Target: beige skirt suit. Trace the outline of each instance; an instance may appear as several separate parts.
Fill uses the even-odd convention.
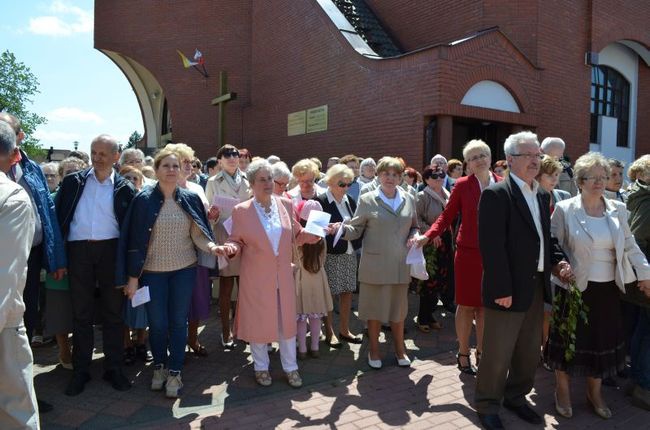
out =
[[[361,196],[353,219],[345,226],[346,230],[344,237],[347,240],[355,240],[363,235],[361,259],[358,274],[360,284],[359,305],[359,318],[363,320],[378,320],[384,323],[404,321],[408,308],[408,285],[410,281],[410,267],[405,263],[408,250],[406,243],[418,230],[415,199],[408,193],[398,188],[402,201],[395,211],[381,199],[378,189],[366,193]]]

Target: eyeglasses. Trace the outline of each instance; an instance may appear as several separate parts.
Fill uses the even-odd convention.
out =
[[[472,162],[488,158],[490,156],[484,153],[482,153],[480,154],[467,159],[466,161],[468,162]]]
[[[197,168],[197,169],[201,168],[201,166],[197,164],[193,164],[192,166],[193,168]]]
[[[279,186],[282,187],[287,187],[288,183],[288,182],[286,183],[274,180],[274,183]]]
[[[343,188],[349,188],[352,184],[353,183],[349,183],[339,182],[338,185],[338,187]]]
[[[432,173],[431,175],[431,179],[443,179],[447,176],[446,175],[444,172],[441,172],[437,173]]]
[[[589,177],[583,177],[582,180],[584,182],[596,183],[597,182],[605,182],[609,181],[610,177],[608,176],[593,176]]]
[[[528,160],[541,160],[544,156],[545,155],[540,153],[532,154],[525,154],[521,153],[523,154],[511,154],[512,157],[520,157],[524,158]]]
[[[192,163],[191,160],[183,160],[182,163],[184,165],[190,164]]]
[[[236,158],[240,157],[240,153],[237,151],[231,151],[227,152],[224,152],[222,155],[223,158]]]

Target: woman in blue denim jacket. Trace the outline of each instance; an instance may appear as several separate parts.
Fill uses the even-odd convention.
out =
[[[154,362],[154,371],[151,390],[161,390],[165,385],[167,397],[179,397],[182,386],[181,373],[187,339],[187,319],[193,288],[195,284],[197,262],[204,264],[205,259],[214,259],[215,245],[201,199],[195,194],[176,186],[181,166],[174,151],[162,149],[153,161],[159,183],[154,187],[147,187],[135,197],[130,206],[123,225],[119,242],[116,284],[124,287],[124,294],[131,299],[139,287],[149,287],[150,301],[146,303],[150,329],[150,341]]]

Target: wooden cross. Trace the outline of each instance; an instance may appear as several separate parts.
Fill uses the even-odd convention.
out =
[[[220,71],[220,95],[211,101],[211,105],[218,105],[219,109],[219,114],[218,119],[219,125],[218,144],[218,148],[220,148],[224,145],[225,135],[225,121],[226,113],[225,109],[226,105],[229,101],[236,100],[237,94],[234,92],[228,92],[227,87],[227,71]]]

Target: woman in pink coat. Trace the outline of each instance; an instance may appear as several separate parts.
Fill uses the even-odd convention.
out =
[[[302,385],[296,360],[296,296],[292,264],[292,252],[294,244],[316,243],[320,238],[302,232],[302,227],[293,217],[291,201],[273,194],[273,180],[271,174],[271,165],[265,160],[257,160],[248,167],[247,174],[253,193],[253,198],[237,205],[232,212],[233,225],[231,235],[225,244],[217,249],[217,254],[232,257],[241,253],[238,303],[234,326],[235,336],[250,343],[257,383],[263,386],[270,386],[272,381],[269,371],[268,342],[279,341],[281,362],[289,384],[296,389]]]

